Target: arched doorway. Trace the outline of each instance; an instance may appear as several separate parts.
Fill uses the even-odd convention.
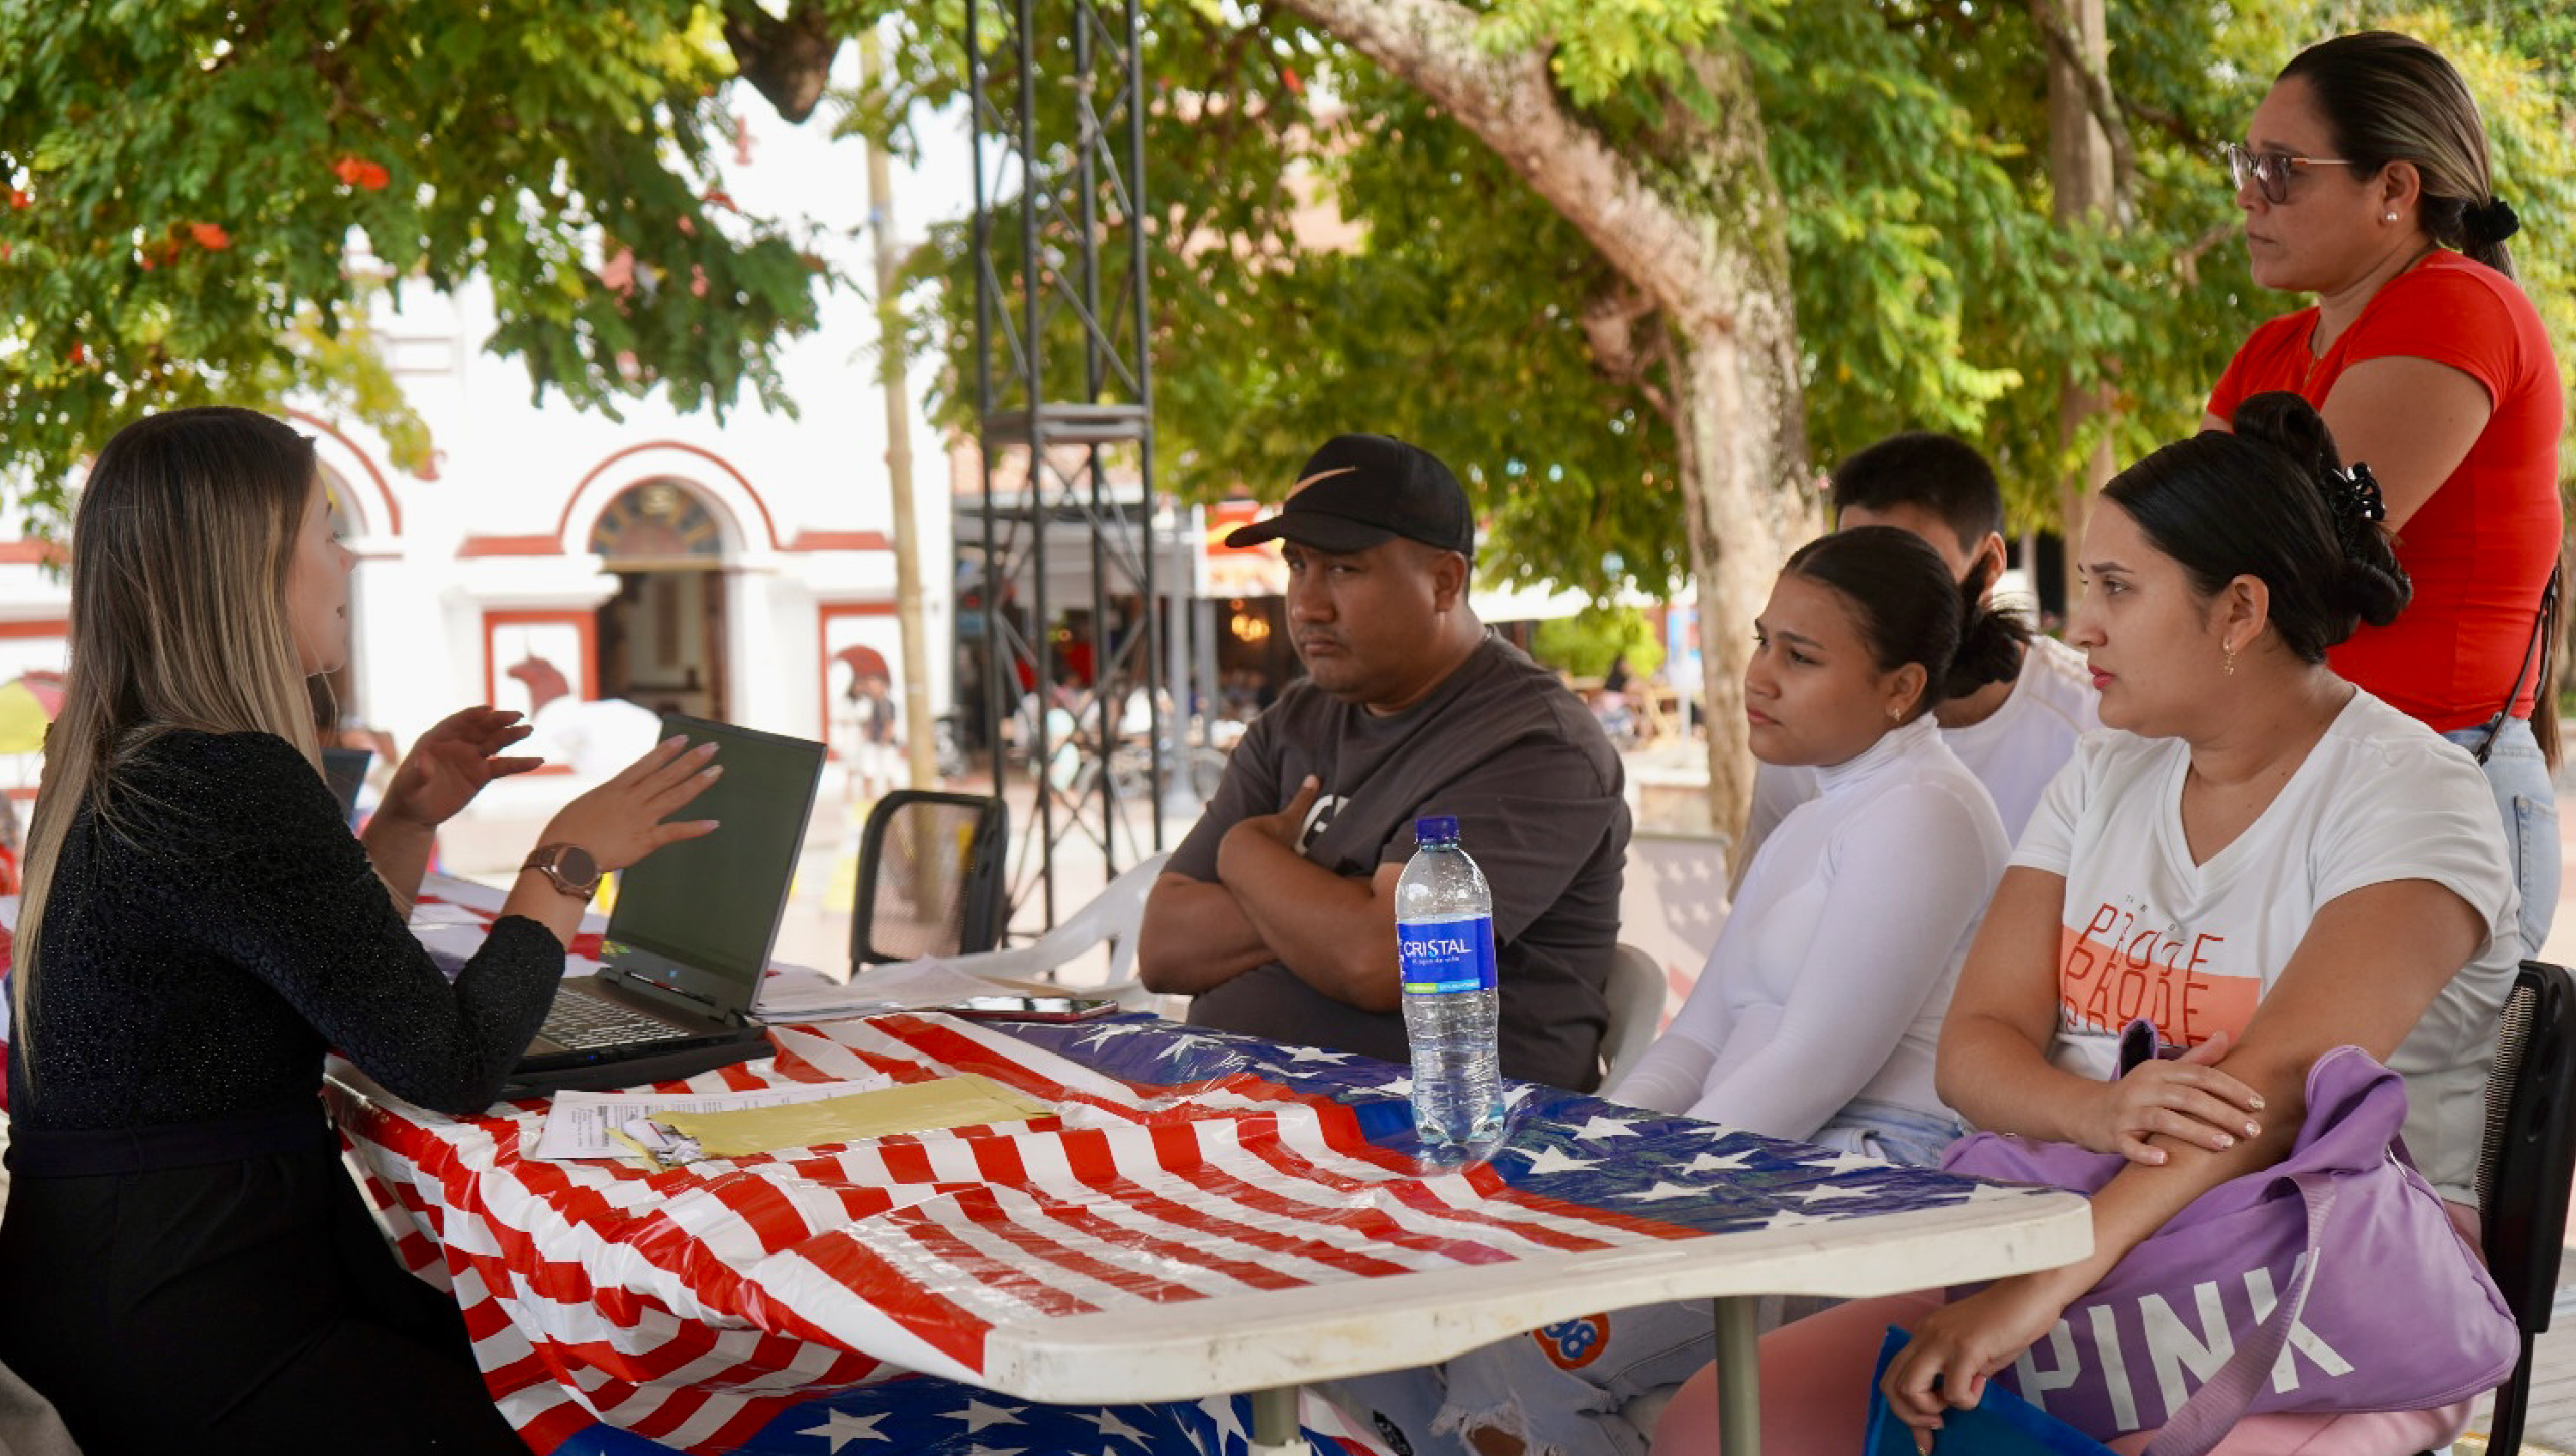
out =
[[[713,508],[684,482],[667,478],[647,481],[626,489],[609,503],[592,529],[589,545],[619,582],[618,592],[597,610],[598,689],[603,697],[621,697],[658,711],[678,711],[713,719],[728,718],[726,533]]]

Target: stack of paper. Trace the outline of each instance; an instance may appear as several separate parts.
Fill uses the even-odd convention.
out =
[[[695,1094],[561,1092],[552,1101],[533,1156],[560,1161],[641,1156],[662,1167],[674,1167],[702,1157],[740,1156],[789,1148],[829,1146],[908,1132],[1014,1123],[1050,1114],[1051,1106],[976,1073],[902,1084],[883,1076],[827,1083],[778,1085],[749,1091]]]
[[[570,1090],[554,1093],[533,1157],[554,1160],[630,1157],[633,1149],[614,1135],[631,1121],[672,1112],[695,1113],[782,1106],[892,1087],[892,1077],[874,1077],[825,1083],[785,1084],[744,1091],[708,1093],[597,1092]]]
[[[973,975],[935,957],[876,966],[843,984],[817,977],[773,976],[762,983],[750,1014],[767,1023],[794,1023],[948,1006],[974,997],[1001,994],[1064,995],[1062,987]]]

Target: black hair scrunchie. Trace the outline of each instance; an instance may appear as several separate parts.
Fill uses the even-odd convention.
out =
[[[2461,215],[2467,241],[2474,245],[2488,245],[2501,244],[2519,231],[2520,225],[2518,215],[2508,202],[2499,197],[2490,197],[2485,202],[2466,205]]]
[[[2366,463],[2355,462],[2348,469],[2338,470],[2329,468],[2320,474],[2319,482],[2329,508],[2342,521],[2356,523],[2382,523],[2385,519],[2384,497],[2380,486]]]

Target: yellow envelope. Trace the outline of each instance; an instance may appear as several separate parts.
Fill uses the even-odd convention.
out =
[[[925,1130],[1023,1121],[1052,1113],[1054,1108],[979,1074],[966,1074],[879,1090],[775,1107],[697,1113],[667,1112],[653,1115],[653,1121],[693,1138],[707,1155],[722,1157],[849,1142]]]

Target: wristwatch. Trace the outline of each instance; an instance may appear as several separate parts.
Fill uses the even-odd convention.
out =
[[[539,846],[521,866],[522,870],[533,870],[542,874],[558,891],[586,902],[594,896],[600,884],[601,872],[593,855],[586,849],[570,843],[553,843]]]

